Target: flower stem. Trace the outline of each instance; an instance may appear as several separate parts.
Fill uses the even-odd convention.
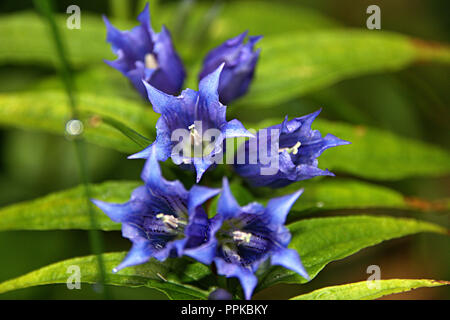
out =
[[[98,226],[90,199],[91,192],[88,183],[88,177],[84,154],[84,141],[77,137],[73,140],[75,148],[79,169],[80,181],[83,185],[87,208],[89,213],[91,230],[89,232],[89,240],[92,252],[97,256],[99,275],[99,280],[105,300],[110,298],[109,292],[104,285],[106,277],[102,255],[103,249],[103,244],[102,239],[98,230]],[[34,6],[43,16],[47,21],[55,45],[56,53],[59,59],[59,70],[61,74],[61,78],[64,84],[71,112],[71,118],[75,120],[79,118],[74,91],[74,84],[70,64],[65,53],[65,48],[53,15],[51,0],[34,0]]]

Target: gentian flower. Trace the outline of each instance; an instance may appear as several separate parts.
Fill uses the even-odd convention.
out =
[[[260,53],[260,49],[254,51],[254,45],[263,36],[250,36],[248,42],[244,44],[243,42],[247,35],[247,31],[240,35],[228,40],[216,48],[210,51],[204,60],[202,69],[199,75],[199,79],[202,79],[223,63],[226,63],[220,79],[219,92],[219,98],[222,103],[227,104],[246,93],[253,78],[255,69]]]
[[[174,48],[169,31],[163,26],[160,33],[155,33],[152,28],[150,22],[149,8],[148,2],[144,9],[139,15],[137,20],[142,23],[131,30],[121,31],[114,27],[104,15],[103,18],[107,28],[107,41],[111,43],[113,52],[118,56],[117,60],[105,62],[125,75],[144,98],[147,96],[145,88],[142,82],[143,79],[160,90],[170,94],[178,94],[182,87],[183,82],[185,78],[185,72],[181,61]]]
[[[94,204],[110,217],[113,221],[122,223],[122,233],[123,237],[130,239],[133,244],[126,258],[112,271],[116,272],[127,267],[144,263],[152,257],[162,261],[169,257],[179,257],[193,248],[199,247],[209,240],[208,236],[209,225],[208,216],[200,205],[196,205],[197,202],[203,202],[219,193],[220,189],[211,189],[206,187],[196,186],[188,192],[179,181],[166,181],[162,174],[154,152],[147,161],[141,175],[145,185],[139,187],[134,190],[129,201],[123,204],[110,203],[97,200],[92,200]],[[195,209],[189,210],[189,203],[195,204]]]
[[[301,262],[297,251],[287,248],[291,238],[289,231],[284,225],[288,212],[303,190],[298,191],[291,195],[271,199],[265,207],[255,202],[242,207],[238,205],[230,190],[227,179],[224,178],[222,191],[218,202],[217,213],[211,220],[209,231],[211,234],[200,250],[195,248],[186,254],[204,263],[208,264],[214,262],[217,268],[218,274],[228,277],[237,277],[240,281],[246,299],[250,299],[257,282],[257,278],[254,273],[263,262],[269,260],[272,265],[279,265],[297,272],[304,278],[310,279]]]
[[[274,188],[282,187],[297,181],[308,179],[318,176],[335,176],[331,171],[319,169],[317,158],[321,155],[323,151],[331,147],[342,145],[350,144],[350,142],[340,139],[331,134],[322,137],[320,131],[311,129],[311,124],[321,111],[321,109],[311,114],[288,121],[288,117],[280,124],[258,131],[257,137],[248,141],[240,147],[239,153],[244,152],[246,159],[243,164],[235,163],[234,168],[237,173],[248,180],[254,186],[266,186]],[[276,170],[268,174],[262,174],[262,170],[274,167],[274,162],[276,158]],[[260,141],[267,138],[267,152],[261,149]],[[276,150],[272,150],[269,145],[277,146]],[[252,164],[250,158],[257,159]],[[263,157],[267,160],[262,161]]]
[[[202,79],[199,84],[199,92],[187,88],[177,97],[166,94],[148,84],[144,83],[148,93],[148,97],[152,104],[154,111],[161,114],[156,124],[157,134],[155,142],[145,149],[128,158],[147,158],[154,146],[159,160],[164,161],[170,157],[174,162],[191,168],[195,168],[198,182],[203,174],[211,165],[215,164],[218,156],[223,153],[223,139],[238,137],[253,137],[255,136],[246,130],[240,121],[236,119],[226,122],[226,107],[219,102],[217,90],[219,83],[219,78],[223,67],[223,63],[212,73]],[[207,133],[214,133],[210,137]]]

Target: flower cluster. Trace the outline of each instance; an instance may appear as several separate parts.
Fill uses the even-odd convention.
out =
[[[117,31],[105,17],[108,33],[107,37],[119,59],[109,63],[128,77],[133,84],[151,103],[154,111],[161,115],[156,124],[157,135],[155,141],[145,149],[129,157],[147,159],[141,175],[144,185],[134,190],[129,201],[122,204],[91,200],[114,221],[122,224],[122,235],[133,243],[127,257],[112,271],[117,272],[124,268],[144,263],[153,258],[163,261],[168,258],[188,256],[208,265],[215,265],[216,274],[239,279],[246,299],[250,299],[258,281],[255,273],[262,264],[278,265],[293,270],[305,278],[310,279],[296,250],[288,248],[291,236],[285,225],[286,218],[292,206],[302,193],[303,188],[292,194],[268,200],[266,207],[255,201],[244,206],[239,205],[232,193],[227,178],[223,178],[221,188],[209,188],[198,184],[206,170],[214,168],[218,163],[213,160],[225,152],[224,140],[231,138],[249,138],[239,149],[246,154],[244,163],[233,164],[235,171],[255,186],[267,186],[278,188],[297,181],[324,175],[332,175],[330,171],[319,169],[317,159],[325,149],[349,143],[330,135],[322,137],[319,131],[311,129],[311,124],[320,111],[288,121],[287,117],[282,123],[259,131],[254,136],[237,120],[226,121],[226,106],[222,103],[228,103],[245,94],[251,83],[260,51],[254,51],[254,45],[262,37],[250,37],[248,43],[244,44],[246,32],[229,40],[209,53],[204,60],[204,65],[199,77],[199,90],[185,89],[178,96],[185,75],[181,61],[175,51],[168,31],[164,27],[160,34],[155,34],[150,25],[148,4],[138,18],[141,24],[130,31]],[[170,158],[182,168],[194,169],[196,173],[196,183],[187,191],[180,181],[166,181],[161,172],[160,164]],[[277,170],[271,175],[261,174],[267,163],[261,160],[268,157],[276,160]],[[217,209],[208,213],[209,200],[218,196]],[[266,152],[264,146],[273,144],[277,147]],[[228,296],[219,290],[215,294],[221,297]]]

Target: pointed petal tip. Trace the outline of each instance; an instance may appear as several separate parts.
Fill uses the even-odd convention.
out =
[[[219,67],[213,72],[216,72],[221,73],[226,63],[224,62],[222,62],[220,66],[219,64]]]
[[[297,198],[303,194],[304,190],[304,188],[302,188],[298,190],[292,195],[296,197],[297,197]]]
[[[162,91],[161,91],[150,84],[143,79],[142,78],[142,83],[143,83],[147,93],[147,97],[150,102],[152,105],[153,110],[158,113],[162,113],[167,107],[170,103],[171,99],[176,99],[176,97],[174,97]]]
[[[102,14],[102,19],[107,26],[112,24],[110,22],[109,20],[105,14]]]
[[[102,201],[95,199],[91,198],[90,201],[95,205],[100,208],[101,203]]]
[[[226,188],[229,189],[229,182],[227,177],[225,175],[222,179],[222,189]]]
[[[145,22],[147,20],[145,19],[150,19],[150,15],[149,2],[146,2],[146,4],[143,9],[140,13],[137,18],[137,21],[142,22],[143,22],[143,18]]]
[[[141,151],[131,155],[126,158],[128,159],[145,159],[149,156],[145,153],[144,152],[145,149]]]

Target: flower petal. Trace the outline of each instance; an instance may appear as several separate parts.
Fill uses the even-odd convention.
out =
[[[249,132],[238,119],[234,119],[224,124],[223,128],[222,126],[222,131],[225,132],[225,138],[246,137],[255,138],[255,135]]]
[[[92,202],[106,214],[107,214],[109,218],[115,222],[122,222],[126,221],[128,217],[132,214],[132,208],[129,201],[123,204],[119,204],[106,202],[94,199],[91,199]]]
[[[161,91],[157,89],[153,86],[146,82],[147,81],[142,80],[143,83],[147,91],[148,98],[152,105],[154,111],[161,114],[168,111],[168,108],[173,107],[174,104],[179,104],[176,97],[172,96]]]
[[[278,225],[283,225],[290,210],[292,206],[298,198],[303,192],[303,189],[301,189],[296,192],[292,194],[276,198],[271,199],[267,204],[266,211],[269,215],[273,224]]]
[[[176,196],[187,200],[188,193],[179,180],[172,181],[168,181],[162,176],[160,166],[157,159],[156,146],[153,146],[150,155],[145,164],[141,176],[142,179],[152,192],[156,194],[168,196]]]
[[[243,289],[246,300],[250,300],[253,292],[257,284],[258,280],[257,278],[250,269],[246,268],[233,264],[225,262],[222,258],[217,258],[213,261],[216,263],[217,269],[218,274],[224,275],[227,277],[237,277],[239,280]]]
[[[228,179],[224,176],[223,181],[222,192],[219,198],[217,209],[218,213],[225,219],[229,219],[234,217],[241,212],[241,208],[232,194],[229,186]]]
[[[113,269],[114,274],[115,273],[127,267],[142,264],[146,262],[151,258],[152,254],[152,247],[150,241],[141,241],[133,243],[132,247],[125,258],[117,267]]]
[[[194,185],[189,192],[188,208],[189,212],[189,213],[193,213],[197,207],[201,205],[209,199],[215,196],[219,193],[220,193],[221,189],[215,189],[202,186],[198,185]]]
[[[302,263],[298,254],[296,250],[284,248],[275,252],[271,256],[271,265],[279,265],[291,270],[297,273],[303,277],[307,280],[310,280],[310,278]]]
[[[201,80],[199,84],[199,91],[201,95],[208,105],[217,103],[219,101],[219,97],[218,92],[220,76],[225,64],[226,63],[222,63],[215,71],[206,76]]]

